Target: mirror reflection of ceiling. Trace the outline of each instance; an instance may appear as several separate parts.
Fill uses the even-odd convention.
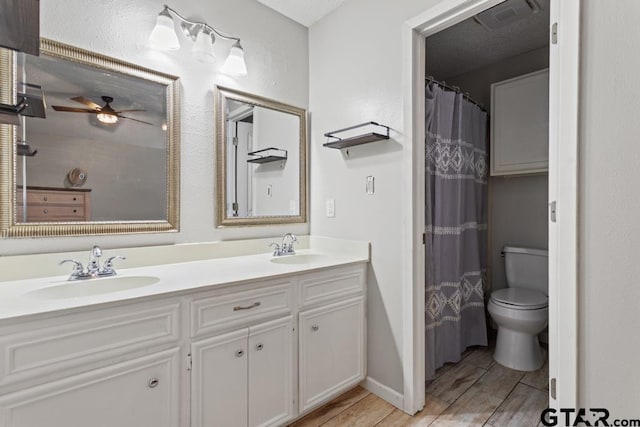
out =
[[[166,133],[162,127],[166,126],[165,93],[166,89],[164,85],[125,75],[97,69],[89,66],[44,55],[38,57],[22,54],[18,56],[18,81],[42,86],[46,104],[46,119],[27,119],[28,133],[45,134],[60,138],[77,137],[80,128],[86,140],[106,140],[115,144],[128,144],[151,148],[166,149]],[[79,108],[90,108],[70,99],[79,96],[86,98],[101,106],[106,105],[101,96],[108,96],[114,99],[110,105],[115,110],[141,109],[146,111],[123,113],[124,116],[151,123],[150,125],[122,118],[115,124],[106,124],[99,122],[94,113],[77,113],[54,111],[51,105]]]
[[[511,57],[549,45],[549,0],[538,0],[541,10],[523,19],[506,26],[490,31],[475,21],[472,17],[427,38],[427,53],[429,58],[437,58],[437,61],[427,61],[426,68],[427,75],[431,75],[440,80],[445,80]]]

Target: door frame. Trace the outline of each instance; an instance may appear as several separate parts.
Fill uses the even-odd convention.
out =
[[[549,201],[557,200],[557,222],[549,222],[549,376],[556,379],[556,394],[550,393],[549,407],[577,408],[578,387],[577,374],[577,345],[578,321],[577,317],[578,183],[578,131],[580,16],[580,0],[551,0],[550,19],[557,24],[558,31],[557,44],[550,44]],[[425,403],[425,355],[424,340],[425,273],[424,268],[425,250],[422,240],[425,212],[423,179],[425,171],[424,158],[425,140],[424,85],[427,37],[464,20],[503,1],[499,0],[443,0],[420,14],[406,21],[403,27],[403,91],[404,125],[406,140],[411,142],[403,149],[403,275],[402,279],[403,297],[403,347],[404,411],[412,415],[422,409]]]

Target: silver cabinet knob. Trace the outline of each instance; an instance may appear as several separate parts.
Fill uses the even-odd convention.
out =
[[[150,388],[154,388],[158,386],[159,384],[159,379],[155,378],[151,378],[148,382],[148,387]]]
[[[244,350],[237,350],[235,353],[236,357],[242,357],[244,354]]]
[[[319,325],[315,324],[317,325],[312,325],[311,329],[315,332],[319,330]]]
[[[262,343],[260,343],[256,345],[256,349],[257,351],[261,351],[264,347]]]

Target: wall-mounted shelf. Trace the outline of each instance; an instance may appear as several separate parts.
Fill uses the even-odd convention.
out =
[[[256,158],[248,159],[247,162],[252,163],[260,164],[273,162],[280,161],[286,161],[288,156],[287,150],[275,148],[275,146],[247,153],[251,156],[257,156]]]
[[[340,149],[382,140],[387,140],[391,137],[389,135],[390,129],[388,126],[382,125],[372,121],[330,132],[324,134],[325,137],[337,139],[334,141],[330,141],[322,145],[328,148]],[[371,125],[380,127],[386,129],[386,134],[375,132],[371,132],[359,135],[343,138],[338,137],[335,134]]]
[[[32,150],[29,144],[17,144],[17,155],[19,156],[23,156],[32,157],[36,155],[38,151],[37,149]]]

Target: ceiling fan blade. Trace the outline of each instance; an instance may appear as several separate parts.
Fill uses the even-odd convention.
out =
[[[52,105],[52,108],[56,111],[67,112],[88,113],[97,113],[97,111],[88,109],[76,108],[72,107],[58,106]]]
[[[78,96],[70,99],[74,101],[81,103],[93,109],[97,110],[101,110],[102,108],[103,107],[86,98],[81,96]]]
[[[126,110],[121,110],[115,111],[115,113],[119,113],[134,112],[143,112],[147,110],[141,109],[128,109]]]
[[[153,125],[153,123],[148,122],[132,118],[124,116],[118,114],[118,117],[135,121],[146,124],[154,126]]]

